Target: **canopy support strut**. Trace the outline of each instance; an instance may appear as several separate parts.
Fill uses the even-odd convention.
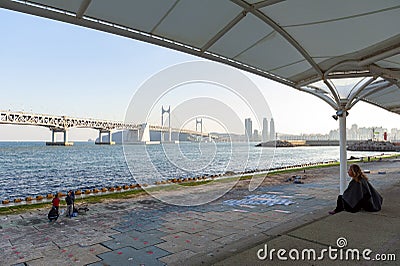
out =
[[[347,186],[346,175],[347,177],[347,154],[346,147],[347,143],[346,128],[346,117],[347,113],[346,110],[342,109],[338,111],[338,113],[342,113],[342,115],[338,115],[339,119],[340,145],[340,182],[339,180],[340,188],[340,195],[343,195],[343,193]]]

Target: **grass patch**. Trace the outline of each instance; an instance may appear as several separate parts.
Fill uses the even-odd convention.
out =
[[[179,185],[183,186],[187,186],[189,187],[194,186],[198,186],[206,184],[211,182],[214,180],[207,180],[205,181],[192,182],[184,183],[180,183]]]
[[[133,190],[129,190],[120,192],[113,192],[106,194],[93,195],[82,198],[76,198],[75,202],[78,203],[100,203],[108,199],[124,199],[136,197],[136,196],[146,194],[146,192],[142,189],[137,189]]]
[[[39,203],[27,204],[19,205],[15,206],[3,207],[0,208],[0,215],[18,214],[21,213],[25,212],[29,210],[38,209],[51,206],[51,202],[42,202],[44,203]]]

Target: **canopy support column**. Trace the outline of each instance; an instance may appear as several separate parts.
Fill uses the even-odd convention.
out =
[[[344,195],[343,194],[347,186],[347,180],[346,182],[347,172],[347,153],[346,148],[347,144],[346,127],[346,118],[347,114],[346,110],[339,110],[338,113],[342,113],[342,115],[338,114],[339,120],[340,143],[340,195]]]

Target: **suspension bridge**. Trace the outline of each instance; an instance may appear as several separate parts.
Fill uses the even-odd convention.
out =
[[[45,127],[49,128],[51,132],[51,141],[45,143],[46,145],[69,146],[74,144],[68,140],[68,131],[72,128],[85,128],[94,129],[99,131],[98,140],[94,143],[110,145],[115,143],[112,139],[112,133],[119,130],[126,131],[124,141],[134,143],[142,143],[177,142],[180,140],[193,140],[201,138],[211,138],[210,134],[203,132],[202,120],[196,119],[196,130],[191,130],[183,128],[172,128],[169,120],[168,126],[151,125],[147,123],[129,123],[118,121],[113,121],[88,118],[78,118],[66,116],[60,116],[22,112],[0,111],[0,124],[23,125]],[[57,141],[56,136],[57,132],[63,134],[62,141]],[[170,109],[166,110],[163,109],[162,118],[166,111],[170,116]],[[201,125],[201,131],[197,131],[197,126],[199,122]],[[109,137],[102,138],[105,133]]]

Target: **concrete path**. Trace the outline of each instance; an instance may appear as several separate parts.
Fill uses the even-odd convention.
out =
[[[0,265],[180,265],[209,265],[215,263],[219,265],[265,265],[269,261],[262,261],[257,258],[257,251],[266,244],[272,248],[300,248],[312,247],[317,250],[330,245],[335,246],[338,237],[345,237],[349,247],[369,248],[376,252],[399,253],[399,205],[396,196],[400,191],[400,161],[394,160],[361,164],[362,168],[371,170],[370,179],[373,184],[383,195],[385,199],[383,211],[378,213],[363,213],[354,214],[342,213],[332,216],[327,216],[327,211],[333,208],[338,190],[338,167],[333,167],[298,173],[305,177],[311,177],[304,180],[305,184],[296,185],[291,183],[262,187],[250,193],[245,187],[246,181],[241,181],[242,186],[231,191],[221,198],[208,204],[191,207],[184,207],[169,205],[150,197],[90,205],[88,213],[71,219],[63,217],[55,223],[48,223],[47,216],[48,209],[37,210],[19,215],[0,216]],[[274,258],[272,265],[280,265],[281,261]],[[315,262],[301,261],[306,265],[315,265]],[[312,176],[319,176],[318,181],[311,182]],[[282,179],[295,174],[288,174],[277,177]],[[199,187],[199,194],[208,192]],[[173,196],[175,191],[165,191]],[[377,173],[386,170],[386,175]],[[325,265],[332,261],[323,261]]]
[[[227,265],[350,265],[400,265],[400,178],[397,183],[383,191],[384,203],[382,211],[375,213],[362,212],[356,213],[343,212],[330,216],[325,216],[310,223],[290,228],[278,226],[272,230],[265,232],[268,236],[260,244],[215,263],[216,266]],[[279,258],[276,253],[280,249],[284,249],[286,253]],[[293,251],[291,258],[289,254],[291,249],[296,249],[298,253]],[[276,250],[270,255],[272,248]]]

